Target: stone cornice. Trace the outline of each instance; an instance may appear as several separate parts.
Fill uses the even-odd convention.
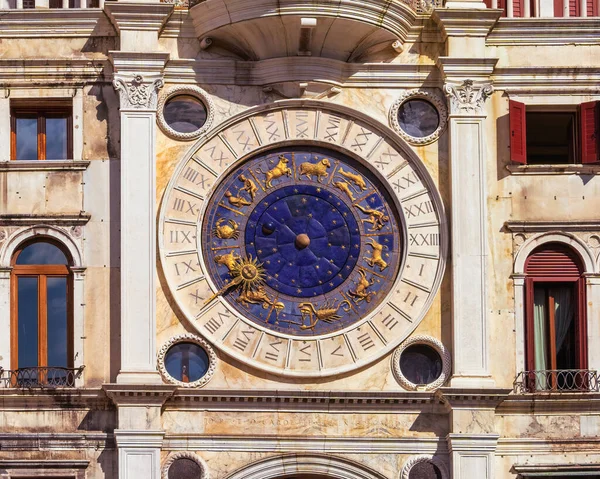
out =
[[[0,226],[30,226],[44,224],[59,226],[81,226],[87,224],[91,218],[91,215],[87,213],[82,212],[78,214],[53,214],[49,215],[27,214],[0,214]]]
[[[297,391],[263,390],[259,391],[227,390],[224,394],[223,390],[192,390],[180,388],[166,404],[165,409],[194,409],[224,411],[252,411],[301,411],[314,412],[321,411],[325,412],[332,411],[362,413],[366,411],[382,413],[389,412],[412,411],[423,411],[424,408],[433,413],[444,413],[444,407],[432,392],[363,392],[365,393],[334,391],[327,392],[315,391]]]
[[[442,72],[447,81],[456,82],[460,82],[466,79],[472,80],[476,82],[488,82],[494,70],[495,66],[499,58],[464,58],[442,56],[438,58],[438,66]]]
[[[110,60],[114,68],[114,73],[115,77],[126,75],[131,75],[139,73],[145,76],[161,76],[165,66],[169,59],[170,53],[160,52],[147,53],[124,51],[109,51]]]
[[[113,37],[117,34],[110,22],[102,10],[98,9],[15,9],[2,11],[2,20],[0,24],[0,38],[44,38],[51,37],[55,38],[68,37],[100,37],[104,36]]]
[[[72,450],[79,450],[88,448],[101,449],[114,448],[114,442],[112,434],[100,432],[88,432],[66,433],[57,432],[47,433],[22,433],[0,433],[0,442],[2,451]]]
[[[113,402],[116,406],[161,406],[172,396],[176,389],[176,386],[166,385],[137,385],[115,384],[104,384],[103,389],[106,394]]]
[[[522,221],[513,220],[505,222],[505,228],[512,233],[524,232],[529,233],[556,231],[564,232],[567,231],[593,231],[595,232],[600,231],[600,221],[572,221],[566,220],[544,221]]]
[[[0,469],[33,469],[31,470],[40,469],[85,469],[89,466],[90,460],[54,459],[2,459],[0,462]]]
[[[170,60],[165,69],[165,83],[187,83],[194,82],[261,86],[285,81],[317,81],[338,86],[372,88],[393,86],[411,88],[441,86],[441,79],[436,65],[416,65],[385,63],[370,64],[352,63],[317,57],[285,57],[254,62],[224,59],[216,60]]]
[[[600,39],[598,35],[600,28],[600,18],[596,17],[584,18],[579,17],[575,18],[501,18],[486,39],[486,44],[490,46],[499,45],[521,46],[526,45],[572,45],[587,44],[600,45]]]
[[[440,8],[433,12],[432,17],[440,27],[442,32],[442,36],[445,41],[450,36],[487,37],[490,32],[502,14],[502,10],[498,9],[461,9]]]
[[[81,87],[87,83],[103,80],[108,62],[104,60],[73,59],[0,59],[0,86],[5,88],[16,87],[37,87],[55,84],[60,84],[61,88],[74,87]]]
[[[63,160],[41,161],[37,160],[27,161],[0,161],[0,172],[9,171],[85,171],[88,167],[91,161],[83,160]]]
[[[497,408],[496,413],[500,415],[541,414],[566,414],[597,413],[600,407],[600,393],[575,392],[571,393],[567,392],[561,393],[512,394]]]
[[[7,388],[5,389],[0,389],[0,410],[27,411],[33,408],[37,410],[59,410],[72,409],[85,410],[93,408],[100,410],[113,410],[114,408],[102,389],[23,389]]]
[[[504,67],[496,68],[492,76],[494,83],[495,89],[505,91],[510,95],[514,94],[527,95],[573,95],[578,93],[587,95],[600,93],[600,72],[596,66],[563,67],[531,66],[529,67]]]
[[[508,396],[513,389],[494,388],[486,389],[462,389],[447,387],[437,389],[436,397],[445,404],[450,409],[496,409]]]
[[[450,433],[447,437],[449,445],[449,452],[464,452],[472,454],[477,452],[482,453],[494,453],[496,449],[499,438],[499,434],[466,434]]]
[[[532,454],[539,454],[550,455],[560,451],[562,455],[571,453],[582,454],[591,453],[596,454],[600,446],[600,438],[594,437],[587,437],[570,439],[566,438],[550,438],[546,437],[540,438],[499,438],[498,445],[496,451],[496,455],[509,456],[520,456]]]
[[[107,15],[118,32],[126,30],[147,31],[153,31],[160,32],[166,23],[173,11],[173,4],[163,3],[143,3],[137,2],[107,1],[104,8]]]

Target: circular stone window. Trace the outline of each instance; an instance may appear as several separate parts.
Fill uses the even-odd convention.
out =
[[[177,453],[169,457],[162,470],[162,479],[207,479],[206,467],[201,459],[193,453],[181,452],[182,453]]]
[[[206,92],[197,87],[189,86],[178,86],[170,89],[161,98],[158,105],[158,121],[161,128],[166,134],[175,139],[182,140],[193,140],[209,129],[214,115],[212,101]]]
[[[447,115],[444,102],[436,95],[426,91],[418,90],[412,90],[402,95],[394,104],[390,112],[390,122],[393,128],[406,140],[412,144],[421,145],[430,143],[436,140],[445,128],[447,121]]]
[[[419,389],[432,390],[442,385],[450,374],[450,360],[449,355],[442,344],[435,339],[427,336],[417,336],[411,338],[398,348],[393,356],[393,363],[392,368],[399,383],[408,390],[415,390]]]
[[[191,334],[188,334],[171,338],[161,349],[158,356],[158,367],[164,379],[171,383],[186,387],[198,387],[202,386],[208,382],[214,373],[216,365],[216,355],[210,346],[202,339]]]
[[[447,474],[445,465],[436,457],[425,455],[413,457],[406,462],[402,470],[401,479],[447,479],[448,474]]]

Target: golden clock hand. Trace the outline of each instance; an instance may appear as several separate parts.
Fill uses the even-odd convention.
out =
[[[231,288],[236,286],[240,284],[243,280],[242,276],[236,276],[231,282],[226,284],[218,291],[212,296],[207,299],[204,304],[206,304],[210,302],[216,298],[216,297],[221,295]]]

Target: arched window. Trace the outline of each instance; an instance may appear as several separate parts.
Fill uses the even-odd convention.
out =
[[[20,385],[57,384],[64,383],[69,373],[65,369],[73,367],[73,308],[72,303],[73,279],[71,269],[72,260],[60,244],[49,239],[36,240],[23,243],[15,252],[12,259],[11,298],[11,361],[12,369],[17,371],[12,381]]]
[[[527,259],[525,264],[526,284],[526,360],[528,372],[528,390],[572,389],[585,388],[586,377],[581,371],[587,369],[587,336],[585,312],[585,283],[581,258],[568,246],[557,243],[549,243],[535,249]]]

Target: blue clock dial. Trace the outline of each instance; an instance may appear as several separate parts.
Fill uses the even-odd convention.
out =
[[[400,220],[387,192],[376,177],[360,163],[339,153],[326,150],[287,149],[275,151],[250,159],[228,174],[211,196],[202,227],[204,257],[210,275],[223,297],[244,316],[269,329],[282,333],[308,336],[325,334],[345,328],[368,315],[389,292],[398,274],[401,258]]]

